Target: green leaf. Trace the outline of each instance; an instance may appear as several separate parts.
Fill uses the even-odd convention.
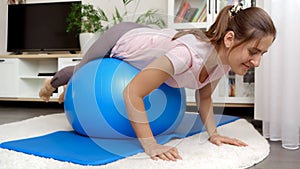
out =
[[[163,28],[166,27],[166,24],[164,20],[159,17],[159,15],[157,15],[157,13],[158,10],[149,9],[151,10],[146,11],[145,13],[140,15],[136,20],[135,22],[137,23],[149,25],[155,25],[159,27],[159,28]]]
[[[134,0],[123,0],[123,4],[126,6]]]
[[[98,10],[99,10],[100,15],[100,19],[104,21],[109,21],[108,18],[103,10],[99,8]]]
[[[119,10],[115,7],[116,20],[120,23],[121,21],[122,23],[123,18],[120,14]]]

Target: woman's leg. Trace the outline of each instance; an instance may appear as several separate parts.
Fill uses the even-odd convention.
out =
[[[68,66],[63,68],[52,77],[52,79],[50,78],[45,79],[44,83],[42,87],[39,92],[39,95],[41,99],[47,102],[48,102],[53,92],[60,86],[67,84],[72,75],[74,71],[74,67],[76,66]],[[59,99],[59,103],[62,103],[63,101],[63,96],[60,96]]]
[[[43,86],[40,91],[39,95],[43,100],[48,101],[50,97],[57,87],[61,86],[66,85],[71,77],[72,77],[73,73],[77,70],[82,66],[90,61],[100,58],[106,55],[110,50],[116,43],[120,38],[123,35],[129,31],[136,28],[147,27],[149,27],[144,25],[143,25],[132,22],[124,22],[119,24],[115,25],[103,33],[93,44],[87,51],[85,55],[83,56],[82,60],[79,64],[75,66],[71,66],[64,68],[60,70],[54,75],[52,79],[46,79]]]
[[[116,43],[120,38],[122,36],[129,31],[136,28],[147,27],[149,26],[139,24],[132,22],[123,22],[121,23],[116,25],[112,27],[103,33],[93,44],[87,51],[82,60],[76,67],[76,71],[78,69],[83,65],[92,60],[97,59],[106,55],[109,50],[110,52],[111,48],[113,48]]]

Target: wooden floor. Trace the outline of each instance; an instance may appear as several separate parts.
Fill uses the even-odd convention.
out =
[[[55,113],[59,113],[63,112],[63,106],[56,103],[43,103],[37,102],[39,103],[25,102],[0,102],[0,124],[8,123],[22,120],[42,115],[50,114]],[[282,148],[280,142],[270,142],[271,148],[270,155],[264,160],[260,163],[254,166],[250,167],[250,169],[300,169],[300,150],[289,151]],[[226,109],[224,115],[226,112],[235,112],[235,116],[236,115],[246,118],[250,121],[252,120],[251,115],[240,114],[236,114],[239,110],[229,110],[231,109],[227,110]],[[257,130],[261,132],[261,124],[253,123]],[[193,108],[189,109],[193,111]],[[243,112],[245,110],[241,110]],[[246,113],[249,114],[249,112]]]

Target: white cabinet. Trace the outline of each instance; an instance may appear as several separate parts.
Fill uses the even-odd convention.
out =
[[[212,96],[214,105],[223,107],[226,106],[235,106],[252,107],[254,103],[254,70],[251,70],[244,76],[229,73],[221,78]],[[187,102],[191,103],[195,103],[195,90],[191,89],[185,89],[186,91]]]
[[[18,59],[4,58],[0,58],[0,76],[1,80],[0,87],[0,97],[18,97],[19,91],[18,75],[19,69],[19,61]]]
[[[40,101],[38,93],[44,82],[45,78],[50,78],[60,69],[66,66],[77,64],[81,58],[78,58],[79,54],[57,54],[41,55],[35,54],[37,55],[6,55],[0,56],[0,74],[1,78],[0,89],[0,96],[1,100],[9,100],[13,99],[20,100]],[[51,98],[51,100],[57,100],[58,96],[63,90],[59,88],[59,90],[55,92]]]
[[[250,105],[254,103],[254,70],[250,70],[245,76],[242,76],[231,73],[228,74],[221,79],[215,90],[213,94],[213,99],[214,103],[219,104],[237,104]]]

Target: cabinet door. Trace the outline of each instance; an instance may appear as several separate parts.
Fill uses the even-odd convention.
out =
[[[76,65],[80,62],[82,58],[78,57],[76,59],[76,57],[74,58],[58,58],[58,70],[59,70],[65,67],[70,66]],[[63,92],[63,88],[61,87],[59,87],[58,90],[58,95],[59,95]]]
[[[19,79],[18,75],[19,67],[19,60],[17,59],[5,59],[1,58],[0,61],[0,75],[1,79],[0,88],[0,97],[18,97],[19,92],[18,89]]]

